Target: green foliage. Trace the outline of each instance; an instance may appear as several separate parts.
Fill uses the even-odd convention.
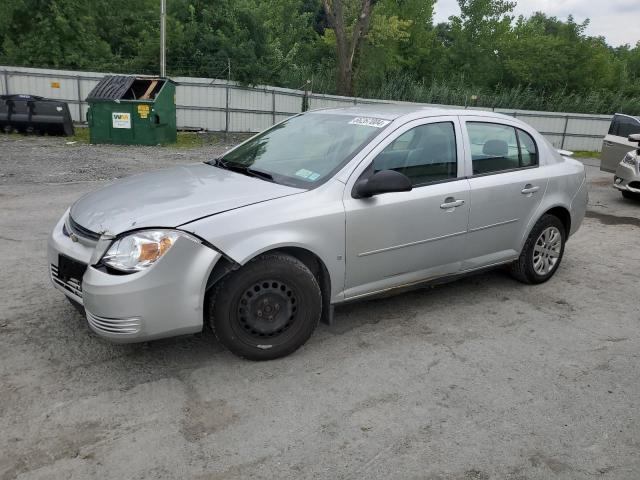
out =
[[[377,0],[374,4],[371,27],[354,58],[355,88],[357,96],[461,105],[470,104],[472,95],[479,97],[473,103],[477,106],[579,112],[640,114],[640,45],[611,48],[602,37],[590,37],[585,32],[588,22],[578,23],[570,16],[565,21],[539,12],[529,17],[513,18],[514,2],[505,0],[458,0],[461,13],[440,24],[433,25],[434,0]],[[167,65],[170,76],[228,77],[246,84],[269,84],[335,94],[336,90],[335,36],[327,22],[321,0],[167,0]],[[0,2],[0,64],[132,73],[158,73],[159,0],[7,0]],[[350,31],[362,0],[342,0]]]
[[[110,54],[109,44],[99,37],[91,10],[86,3],[81,0],[12,0],[11,5],[2,7],[9,11],[0,25],[2,29],[2,59],[20,65],[26,64],[43,67],[63,67],[81,69],[90,68],[93,58],[101,58]]]

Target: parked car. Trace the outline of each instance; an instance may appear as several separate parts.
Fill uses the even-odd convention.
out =
[[[628,152],[619,163],[615,172],[614,181],[614,187],[618,189],[625,198],[640,200],[640,133],[638,134],[633,134],[628,137],[629,142],[638,144],[637,148]]]
[[[628,152],[638,146],[629,140],[629,136],[640,133],[640,118],[622,114],[615,114],[611,122],[609,130],[603,141],[601,156],[601,170],[606,172],[615,173],[620,163]]]
[[[292,353],[309,338],[321,318],[330,324],[334,305],[438,279],[449,278],[507,264],[517,280],[534,285],[549,280],[560,266],[567,238],[578,230],[586,211],[587,189],[583,164],[561,155],[533,128],[514,118],[490,112],[429,108],[417,106],[378,105],[313,111],[290,118],[249,139],[221,157],[208,162],[147,173],[123,179],[79,199],[66,211],[50,235],[48,253],[53,284],[75,303],[83,305],[89,326],[100,336],[119,342],[143,341],[199,331],[209,323],[220,342],[237,355],[254,360],[272,359]]]

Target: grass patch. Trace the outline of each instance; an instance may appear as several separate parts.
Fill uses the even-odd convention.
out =
[[[245,140],[255,134],[235,133],[231,133],[227,134],[218,132],[183,132],[179,131],[177,134],[177,142],[174,144],[163,145],[168,148],[184,149],[193,148],[198,148],[223,144],[228,145],[235,145]]]
[[[206,143],[205,134],[193,132],[177,132],[177,142],[174,144],[163,145],[170,148],[201,148],[209,143]]]
[[[599,159],[600,157],[600,152],[594,151],[574,151],[573,157],[578,158],[594,158]]]
[[[67,141],[71,142],[76,141],[74,142],[85,144],[89,144],[89,128],[85,127],[81,127],[75,126],[74,131],[74,135],[70,137],[67,137]]]

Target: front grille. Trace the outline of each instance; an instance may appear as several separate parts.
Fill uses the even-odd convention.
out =
[[[96,241],[100,239],[100,234],[92,231],[83,227],[73,220],[74,219],[69,215],[68,228],[72,231],[69,233],[73,233],[81,237]]]
[[[66,280],[59,277],[59,271],[57,266],[51,264],[50,267],[51,271],[51,275],[52,281],[56,284],[60,286],[67,291],[75,295],[81,299],[83,295],[82,290],[82,285],[80,280],[73,278],[67,278]]]
[[[87,320],[91,327],[99,333],[127,335],[134,335],[141,331],[141,320],[137,318],[114,319],[96,316],[88,311],[86,311]]]

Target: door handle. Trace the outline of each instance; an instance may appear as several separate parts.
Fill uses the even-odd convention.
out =
[[[440,206],[441,209],[445,209],[446,210],[455,208],[464,205],[465,201],[463,200],[456,200],[452,197],[449,197],[445,199],[445,201]]]
[[[538,186],[532,186],[531,184],[527,184],[521,191],[521,193],[525,195],[532,194],[538,191],[541,188]]]

